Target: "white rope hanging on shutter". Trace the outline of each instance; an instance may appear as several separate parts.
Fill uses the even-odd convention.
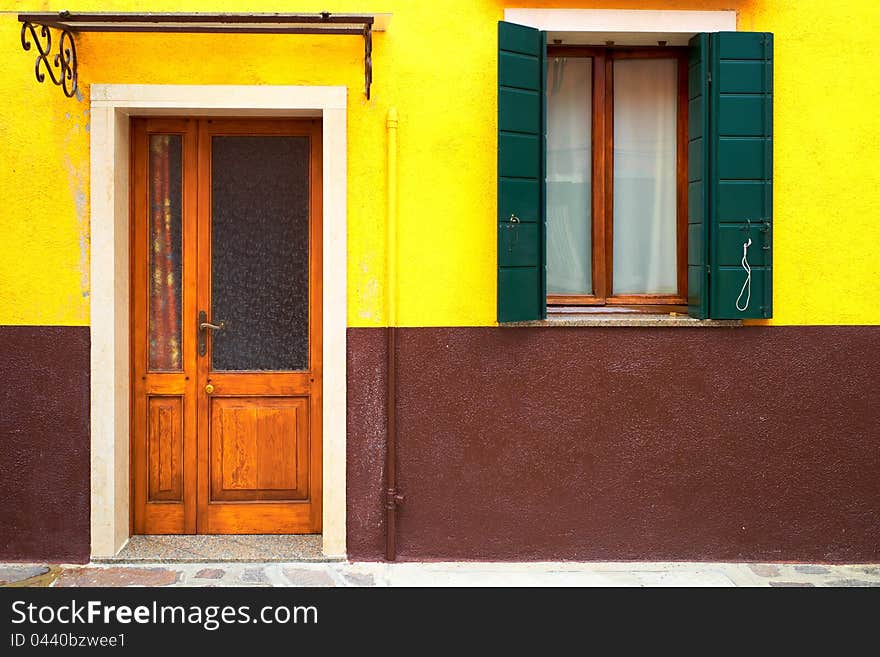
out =
[[[747,257],[748,248],[752,245],[752,241],[749,237],[747,241],[743,245],[743,255],[741,263],[746,273],[746,279],[739,295],[736,301],[736,307],[741,313],[747,310],[750,302],[751,288],[751,268],[748,262]],[[746,298],[744,306],[740,305],[743,295],[743,294],[747,292]]]

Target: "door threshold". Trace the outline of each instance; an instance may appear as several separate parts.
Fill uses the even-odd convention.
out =
[[[320,562],[343,561],[343,559],[324,557],[322,550],[322,536],[318,534],[307,535],[133,535],[122,549],[112,557],[92,558],[93,563],[177,563],[262,562]]]

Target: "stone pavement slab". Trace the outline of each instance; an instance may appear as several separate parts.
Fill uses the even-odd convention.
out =
[[[15,584],[44,575],[51,570],[47,565],[23,564],[7,564],[5,565],[0,565],[0,586],[5,586]]]
[[[126,566],[98,568],[86,566],[75,568],[64,568],[52,586],[61,587],[104,586],[144,586],[148,587],[169,586],[179,582],[180,574],[174,570],[162,567],[143,568],[139,567],[124,567]]]
[[[880,566],[873,564],[856,565],[736,563],[587,563],[561,562],[519,563],[476,562],[431,563],[314,562],[283,562],[119,563],[96,563],[84,565],[0,564],[0,582],[7,586],[173,586],[177,587],[236,586],[259,587],[410,587],[414,586],[577,587],[880,587]]]

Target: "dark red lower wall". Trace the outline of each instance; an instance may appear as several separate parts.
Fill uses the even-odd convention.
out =
[[[777,560],[848,562],[880,562],[880,421],[876,412],[880,378],[880,327],[752,327],[735,329],[561,328],[428,328],[399,330],[398,410],[400,487],[407,498],[400,512],[398,544],[400,559]],[[87,327],[0,327],[0,560],[87,561],[89,553],[89,335]],[[348,330],[348,550],[351,559],[381,559],[384,552],[383,484],[385,396],[385,330]]]
[[[606,328],[426,328],[398,330],[399,483],[406,500],[399,513],[399,558],[406,560],[777,560],[847,562],[880,561],[880,327],[760,327],[708,329]],[[351,559],[381,559],[384,552],[383,487],[385,394],[385,330],[351,328],[348,333],[348,551]]]
[[[1,326],[0,331],[0,560],[55,561],[78,562],[89,561],[89,327]]]

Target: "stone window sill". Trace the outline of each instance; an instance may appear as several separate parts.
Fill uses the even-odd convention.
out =
[[[645,313],[631,313],[619,312],[549,312],[547,319],[517,322],[499,324],[503,327],[653,327],[725,328],[738,327],[743,325],[742,320],[700,320],[684,315],[677,314]]]

